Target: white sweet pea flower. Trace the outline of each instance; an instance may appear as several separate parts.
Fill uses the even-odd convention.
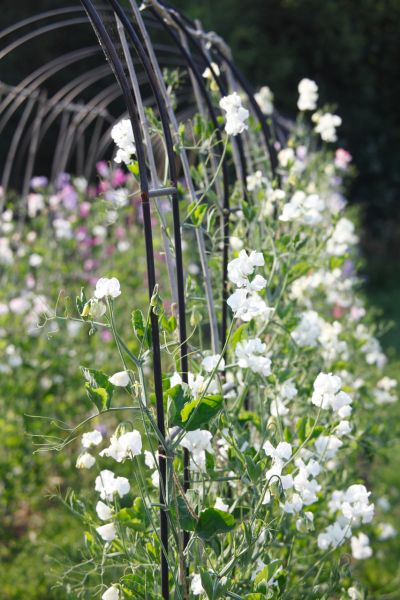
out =
[[[112,471],[108,470],[102,470],[95,481],[95,490],[99,492],[102,500],[112,501],[115,495],[117,495],[121,498],[130,492],[130,487],[129,481],[124,477],[116,477]]]
[[[394,537],[398,534],[395,528],[389,523],[379,523],[378,528],[378,539],[381,541],[385,541]]]
[[[205,371],[209,373],[211,373],[217,366],[218,365],[218,370],[223,370],[225,367],[225,360],[221,357],[220,353],[215,355],[207,356],[203,359],[201,364]],[[218,363],[220,360],[219,365]]]
[[[106,521],[111,519],[113,515],[111,508],[108,505],[101,501],[98,501],[96,505],[96,511],[97,515],[101,520]]]
[[[299,347],[303,347],[307,346],[314,347],[316,346],[323,327],[323,320],[319,317],[318,313],[312,310],[301,313],[300,322],[291,334],[292,337]]]
[[[303,507],[303,503],[300,495],[296,493],[294,493],[289,500],[285,501],[285,502],[282,506],[281,504],[282,509],[285,513],[292,514],[299,512],[302,508]]]
[[[108,381],[113,385],[119,387],[126,387],[130,384],[130,380],[129,373],[126,371],[120,371],[109,377]]]
[[[251,192],[259,190],[266,186],[268,182],[267,178],[263,174],[261,170],[258,170],[251,174],[246,177],[246,182],[248,191]]]
[[[280,442],[275,448],[268,439],[263,445],[263,449],[266,455],[271,457],[275,461],[279,464],[281,464],[285,461],[289,460],[292,454],[292,447],[290,443],[286,442]]]
[[[268,86],[262,86],[257,93],[255,93],[254,97],[262,112],[266,115],[271,115],[274,109],[273,104],[274,96],[271,90]]]
[[[245,250],[241,250],[238,257],[228,263],[228,279],[238,287],[244,287],[248,285],[249,281],[248,277],[253,274],[256,267],[264,266],[265,262],[262,253],[254,251],[251,251],[249,256]]]
[[[354,224],[349,220],[343,217],[337,223],[330,238],[327,243],[326,249],[328,253],[333,256],[342,256],[358,242],[358,236],[354,234],[355,229]]]
[[[145,463],[148,468],[152,469],[156,469],[157,467],[156,461],[154,456],[150,451],[146,450],[145,450],[144,454],[145,456]]]
[[[293,149],[289,147],[290,148],[285,148],[279,151],[278,156],[278,161],[280,166],[284,168],[286,168],[292,164],[295,160],[295,154]]]
[[[100,456],[110,457],[119,462],[121,462],[126,459],[131,459],[141,453],[142,447],[142,439],[139,431],[133,430],[134,431],[126,432],[118,437],[114,435],[111,437],[110,442],[111,442],[109,447],[100,452]]]
[[[334,458],[334,457],[339,449],[343,444],[343,443],[340,439],[333,435],[329,436],[324,436],[320,435],[315,442],[315,446],[318,456],[322,459],[328,460]]]
[[[369,540],[368,536],[361,532],[360,532],[358,536],[353,536],[351,539],[351,546],[353,558],[357,560],[362,560],[367,559],[371,557],[373,553],[372,549],[369,545]]]
[[[132,155],[136,153],[136,147],[133,132],[131,121],[128,119],[123,119],[114,126],[111,131],[111,136],[118,148],[115,158],[114,157],[115,162],[119,163],[123,162],[128,165],[131,161]]]
[[[227,134],[235,136],[249,128],[246,122],[249,116],[249,111],[242,106],[242,102],[240,97],[235,91],[232,94],[224,97],[220,100],[219,105],[226,113],[226,119],[225,130]]]
[[[300,111],[315,110],[317,105],[318,97],[318,87],[316,83],[312,80],[307,78],[303,78],[298,84],[298,88],[299,96],[297,106]]]
[[[239,366],[242,368],[250,368],[254,373],[258,373],[264,376],[269,376],[271,373],[271,361],[269,357],[265,356],[266,346],[259,338],[255,338],[242,342],[238,342],[235,349],[235,353],[238,359]]]
[[[325,202],[316,194],[312,194],[306,195],[305,192],[298,190],[294,194],[289,202],[284,205],[279,220],[285,222],[297,221],[305,225],[314,225],[320,223],[323,218],[322,212],[325,210]]]
[[[197,429],[197,430],[187,432],[180,442],[180,445],[187,449],[190,452],[194,454],[207,450],[211,454],[213,451],[211,445],[212,434],[209,431]]]
[[[100,299],[107,297],[116,298],[121,294],[120,284],[117,278],[113,277],[111,278],[103,277],[98,280],[96,284],[95,293],[94,291],[95,298]]]
[[[81,469],[88,469],[92,468],[95,463],[96,462],[94,457],[89,453],[87,452],[83,452],[78,458],[76,462],[76,468]]]
[[[96,531],[105,542],[110,542],[114,540],[116,536],[116,529],[114,523],[110,523],[96,528]]]
[[[319,534],[317,542],[319,548],[324,551],[328,550],[330,547],[335,548],[341,545],[347,538],[351,536],[351,529],[346,522],[343,526],[337,521],[333,524],[328,526],[325,531]]]
[[[118,588],[114,585],[113,585],[107,589],[103,594],[102,596],[102,600],[119,600],[120,597]]]
[[[217,497],[215,501],[214,508],[215,508],[222,511],[228,512],[229,510],[229,505],[224,502],[222,498]]]
[[[204,589],[201,582],[201,578],[200,574],[193,574],[192,577],[190,586],[190,590],[192,594],[197,596],[198,595],[202,594],[204,591]]]
[[[257,293],[244,289],[238,289],[227,299],[227,303],[234,313],[235,317],[243,321],[247,322],[254,318],[263,317],[268,320],[275,309],[267,306],[265,302]]]
[[[220,75],[220,70],[218,64],[214,62],[211,62],[211,68],[207,67],[202,74],[202,77],[206,79],[212,79],[214,78],[213,71],[217,77]]]
[[[337,115],[332,114],[328,113],[323,114],[315,113],[311,119],[316,123],[315,132],[319,134],[322,140],[328,142],[336,142],[337,140],[336,128],[342,124],[342,119]]]
[[[101,433],[97,430],[92,430],[94,431],[84,433],[82,436],[82,446],[85,448],[89,448],[92,446],[96,446],[100,444],[102,442],[103,438]]]

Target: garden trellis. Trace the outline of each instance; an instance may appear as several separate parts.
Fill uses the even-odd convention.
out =
[[[52,96],[46,92],[46,83],[55,75],[93,57],[98,59],[99,45],[79,48],[41,65],[15,86],[1,82],[0,132],[13,125],[15,129],[2,169],[2,185],[4,190],[19,180],[23,199],[27,196],[40,144],[45,142],[49,130],[57,130],[50,173],[52,182],[73,163],[76,174],[92,178],[96,161],[103,157],[110,143],[110,130],[116,119],[109,106],[118,98],[122,99],[122,115],[128,115],[132,123],[137,153],[139,189],[143,211],[149,296],[151,300],[158,286],[155,271],[151,215],[154,203],[158,204],[172,297],[178,308],[180,340],[180,370],[183,381],[187,383],[188,357],[185,302],[185,271],[183,263],[178,188],[178,179],[183,180],[193,204],[199,203],[199,195],[189,167],[193,159],[179,142],[179,124],[183,111],[200,114],[211,121],[216,131],[216,144],[211,157],[214,170],[220,164],[220,171],[213,182],[218,198],[219,218],[222,235],[221,289],[217,294],[211,287],[205,238],[201,228],[195,229],[208,309],[211,346],[215,354],[224,348],[228,324],[227,309],[227,274],[230,214],[238,208],[229,206],[230,188],[237,179],[240,183],[242,195],[246,198],[246,175],[253,170],[247,144],[251,142],[246,136],[233,138],[233,173],[225,157],[221,125],[202,72],[208,69],[215,81],[220,98],[236,90],[244,95],[259,126],[258,142],[270,159],[270,179],[275,179],[277,162],[274,139],[284,139],[285,133],[275,113],[272,134],[249,85],[234,64],[229,48],[217,34],[204,32],[199,22],[193,22],[169,5],[151,0],[140,7],[132,0],[127,9],[114,0],[103,3],[81,0],[86,14],[77,7],[53,10],[27,19],[3,31],[0,40],[6,40],[0,56],[3,60],[33,39],[60,29],[81,27],[89,19],[108,62],[67,80]],[[154,384],[157,408],[157,422],[160,438],[159,454],[160,480],[160,530],[162,546],[161,575],[163,597],[168,598],[168,526],[165,512],[168,471],[168,449],[162,442],[165,437],[161,357],[157,315],[151,313],[151,324]],[[177,113],[172,104],[161,70],[169,61],[173,65],[177,65],[187,74],[188,88]],[[162,126],[162,145],[165,157],[157,156],[145,110],[149,105],[154,107]],[[166,197],[172,203],[174,243],[167,238],[163,202]],[[189,451],[184,449],[183,491],[189,488]],[[160,159],[167,162],[169,184],[161,186],[159,172]],[[83,102],[79,100],[80,95],[89,90],[90,100]],[[111,66],[116,81],[108,83]],[[189,534],[185,531],[183,545],[187,545]]]
[[[4,390],[28,423],[37,453],[50,449],[65,453],[65,468],[87,469],[87,481],[97,471],[91,495],[86,496],[85,477],[79,478],[80,496],[70,490],[57,495],[86,526],[80,563],[66,569],[58,584],[78,598],[99,597],[103,600],[175,598],[185,600],[198,596],[282,600],[332,598],[362,600],[344,548],[348,541],[354,561],[370,558],[379,533],[371,525],[374,509],[367,486],[365,442],[378,449],[385,428],[370,436],[371,406],[394,403],[396,382],[382,373],[387,360],[375,335],[376,328],[358,290],[355,225],[345,216],[344,181],[352,174],[351,155],[343,147],[332,152],[341,118],[319,103],[318,83],[304,77],[298,85],[297,120],[290,123],[279,115],[269,86],[255,93],[237,67],[225,42],[163,1],[81,1],[82,6],[53,10],[27,19],[1,33],[0,130],[11,142],[2,148],[0,238],[0,275],[5,285],[5,302],[0,302],[0,345],[6,331],[12,342],[6,349]],[[31,44],[65,30],[74,34],[45,46],[48,61],[36,66]],[[7,469],[8,498],[19,500],[21,485]],[[13,61],[21,54],[21,60],[21,80],[15,80]],[[394,536],[390,523],[380,523],[385,536]],[[75,463],[75,442],[79,437],[81,447]],[[50,414],[59,399],[57,418]],[[35,391],[25,392],[28,379]]]

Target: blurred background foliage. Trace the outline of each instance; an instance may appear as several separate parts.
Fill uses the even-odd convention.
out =
[[[277,109],[290,118],[296,113],[297,83],[303,76],[315,79],[319,85],[321,104],[332,101],[343,119],[338,142],[352,153],[358,173],[348,192],[350,201],[359,206],[363,225],[363,250],[365,258],[365,281],[369,299],[394,326],[384,336],[384,347],[392,361],[393,376],[397,375],[400,364],[400,223],[399,192],[400,172],[398,165],[400,154],[400,79],[399,75],[400,39],[398,32],[400,20],[400,0],[238,0],[173,0],[174,4],[189,16],[200,19],[205,29],[212,29],[222,36],[232,48],[236,62],[254,86],[268,85],[274,91]],[[2,553],[1,557],[6,568],[0,568],[0,596],[5,599],[58,600],[69,597],[58,591],[51,591],[53,581],[48,556],[53,555],[58,561],[64,550],[69,554],[77,540],[78,530],[65,509],[45,499],[47,489],[45,485],[40,490],[42,500],[39,507],[33,502],[21,505],[19,516],[23,525],[28,519],[40,533],[39,540],[18,533],[18,521],[4,532],[13,539]],[[66,0],[21,0],[13,2],[8,1],[0,16],[0,29],[28,16],[50,9],[79,3]],[[87,29],[79,26],[72,36],[71,28],[35,46],[35,61],[48,62],[54,55],[54,43],[68,51],[87,38]],[[376,464],[371,476],[379,481],[380,494],[388,487],[398,487],[400,469],[393,468],[399,459],[388,456]],[[19,80],[18,71],[25,73],[29,62],[29,52],[15,53],[0,75],[0,79],[10,83]],[[369,573],[367,566],[365,575],[373,587],[378,584],[380,573]],[[44,461],[34,458],[32,468],[42,468]],[[0,139],[0,154],[4,153],[8,139]],[[394,555],[394,565],[381,565],[393,573],[397,559]],[[398,421],[399,409],[394,405],[392,418]],[[25,428],[27,423],[14,426],[9,422],[12,433],[18,428]],[[47,518],[35,526],[35,519],[41,519],[45,509]],[[27,496],[31,493],[30,483],[22,481],[26,488]]]

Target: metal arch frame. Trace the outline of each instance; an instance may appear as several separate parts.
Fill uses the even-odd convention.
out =
[[[98,153],[110,145],[109,128],[103,133],[104,119],[111,126],[112,121],[107,109],[116,99],[122,97],[133,127],[139,171],[140,192],[143,214],[149,294],[151,299],[157,283],[155,269],[150,199],[165,195],[171,196],[174,238],[175,264],[171,272],[176,280],[180,345],[180,369],[183,381],[188,381],[188,359],[181,229],[177,192],[178,176],[175,158],[180,157],[190,196],[196,200],[196,194],[189,170],[189,164],[185,149],[175,149],[174,143],[178,130],[176,116],[167,96],[155,50],[166,48],[163,44],[153,44],[135,0],[130,0],[133,21],[129,18],[117,0],[106,0],[98,10],[96,0],[80,0],[114,73],[115,82],[92,96],[88,106],[70,104],[80,93],[108,76],[108,68],[99,66],[71,80],[46,101],[40,88],[41,84],[55,74],[84,57],[95,56],[100,50],[98,45],[68,53],[39,68],[23,80],[0,104],[0,131],[6,126],[19,107],[26,103],[14,135],[8,157],[8,171],[31,113],[37,103],[36,120],[28,127],[24,151],[28,147],[28,166],[25,174],[24,193],[32,172],[38,144],[61,114],[61,125],[52,168],[53,173],[66,166],[76,145],[78,158],[88,130],[94,123],[85,172],[90,174]],[[212,150],[211,162],[220,157],[222,175],[215,182],[217,192],[222,198],[222,209],[219,205],[223,233],[222,254],[222,280],[221,341],[224,346],[227,330],[227,269],[229,254],[229,233],[230,221],[228,161],[222,154],[224,141],[217,113],[202,75],[202,68],[208,66],[222,96],[238,88],[246,94],[251,111],[261,126],[256,135],[266,152],[273,178],[277,177],[277,155],[271,130],[254,97],[251,87],[232,61],[229,50],[215,34],[208,34],[163,0],[145,0],[145,13],[150,15],[149,26],[166,30],[173,41],[172,50],[188,71],[196,102],[202,114],[208,113],[216,132],[217,146],[222,152]],[[160,339],[157,316],[151,312],[153,374],[156,396],[158,447],[160,479],[161,590],[164,599],[169,598],[168,563],[169,524],[165,507],[168,490],[169,455],[165,435]],[[149,100],[157,110],[161,122],[171,185],[165,190],[151,190],[153,156],[147,126],[143,117],[143,108]],[[207,288],[207,259],[202,229],[195,228],[205,282],[210,321],[212,347],[215,353],[219,350],[218,334],[212,290]],[[66,26],[87,23],[87,17],[77,16],[41,26],[12,42],[0,52],[0,58],[31,39]],[[234,168],[246,198],[246,170],[252,162],[248,149],[249,137],[232,138]],[[82,10],[73,7],[46,12],[25,20],[1,32],[0,39],[32,23]],[[189,487],[189,452],[184,449],[184,491]],[[150,85],[152,96],[143,99],[140,88],[143,83]],[[277,114],[272,124],[278,135],[284,130]],[[213,57],[223,69],[223,74],[217,74],[213,66]],[[120,40],[109,29],[115,21]],[[184,532],[183,545],[187,544],[190,535]],[[181,574],[180,584],[186,579],[186,568]],[[68,111],[77,113],[69,121]],[[142,68],[137,76],[136,67]]]

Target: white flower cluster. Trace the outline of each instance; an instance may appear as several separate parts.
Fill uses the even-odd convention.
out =
[[[251,192],[259,190],[266,186],[268,182],[267,178],[263,174],[262,170],[258,170],[251,174],[246,177],[246,183],[248,191]]]
[[[307,78],[303,78],[298,84],[298,88],[299,96],[297,104],[299,110],[302,111],[311,110],[315,110],[317,105],[318,97],[318,87],[316,83],[312,80]]]
[[[354,234],[355,229],[354,224],[349,219],[341,218],[337,223],[332,234],[327,243],[327,253],[334,256],[342,256],[358,242],[358,236]]]
[[[271,115],[274,109],[273,104],[274,97],[271,89],[267,86],[262,86],[257,93],[255,93],[254,97],[262,112],[266,115]]]
[[[99,493],[102,500],[106,500],[110,502],[118,495],[121,498],[130,492],[130,485],[128,479],[124,477],[116,476],[112,471],[105,469],[100,472],[95,481],[95,490]]]
[[[222,98],[219,103],[220,108],[226,112],[226,119],[225,130],[227,134],[235,136],[249,128],[246,122],[249,116],[249,111],[242,106],[242,102],[240,97],[235,91],[233,93]]]
[[[363,484],[353,484],[345,491],[338,490],[334,491],[329,502],[329,509],[333,512],[339,513],[335,523],[327,527],[324,532],[320,533],[318,537],[318,546],[323,550],[339,546],[348,538],[352,536],[352,528],[364,524],[371,523],[374,513],[374,504],[369,502],[370,491],[369,493]],[[369,545],[369,539],[364,533],[360,533],[357,537],[353,536],[351,539],[351,545],[354,558],[358,560],[368,558],[372,555],[372,551]]]
[[[136,154],[136,147],[133,132],[131,121],[128,119],[123,119],[113,126],[111,132],[111,136],[118,148],[117,152],[114,159],[116,163],[124,163],[129,165],[132,159],[132,155]]]
[[[249,339],[243,342],[238,342],[235,349],[235,352],[238,359],[238,363],[241,368],[248,368],[255,373],[257,373],[266,377],[271,374],[271,359],[265,355],[266,348],[266,344],[261,342],[260,338],[252,338],[254,339]]]
[[[313,310],[309,310],[300,314],[300,322],[292,332],[291,335],[295,342],[301,347],[309,346],[314,347],[317,345],[318,339],[321,334],[323,325],[323,319],[320,318],[317,312]]]
[[[322,140],[326,142],[332,142],[332,143],[337,141],[337,134],[336,129],[342,124],[342,120],[340,116],[329,113],[322,114],[316,113],[312,116],[312,120],[316,123],[315,132],[319,134]]]
[[[76,468],[81,469],[88,469],[92,468],[96,461],[93,455],[86,450],[93,446],[97,446],[102,442],[103,438],[101,432],[97,430],[92,430],[94,431],[84,433],[82,437],[82,445],[85,451],[80,454],[76,462]]]
[[[397,401],[398,397],[395,391],[397,387],[397,381],[388,377],[384,377],[377,382],[375,392],[374,390],[374,395],[376,403],[380,405],[387,404],[392,404]]]
[[[293,195],[289,202],[284,205],[279,220],[284,222],[297,221],[306,225],[315,225],[319,223],[323,220],[323,214],[322,214],[326,207],[324,200],[320,198],[317,194],[306,194],[304,191],[298,190]]]
[[[100,452],[100,456],[110,457],[119,463],[127,459],[131,459],[135,456],[141,455],[142,445],[142,441],[140,433],[136,430],[135,430],[124,433],[119,436],[113,435],[110,440],[110,446]]]
[[[205,471],[206,463],[206,457],[205,452],[214,453],[211,444],[212,435],[209,431],[197,429],[197,430],[187,432],[180,442],[180,445],[189,451],[191,455],[191,468],[195,471]]]
[[[228,298],[227,303],[233,311],[236,317],[244,321],[249,321],[253,318],[263,316],[268,319],[273,309],[269,308],[257,292],[265,288],[267,283],[264,277],[258,274],[250,281],[249,276],[253,274],[256,267],[265,265],[263,254],[252,250],[249,256],[245,250],[241,250],[238,257],[232,260],[228,265],[228,277],[231,282],[235,284],[238,289]]]
[[[314,382],[314,389],[311,400],[314,405],[323,409],[332,409],[342,419],[349,417],[352,411],[351,405],[352,401],[351,397],[345,392],[341,390],[342,385],[342,381],[340,377],[331,373],[319,373],[319,374]]]

